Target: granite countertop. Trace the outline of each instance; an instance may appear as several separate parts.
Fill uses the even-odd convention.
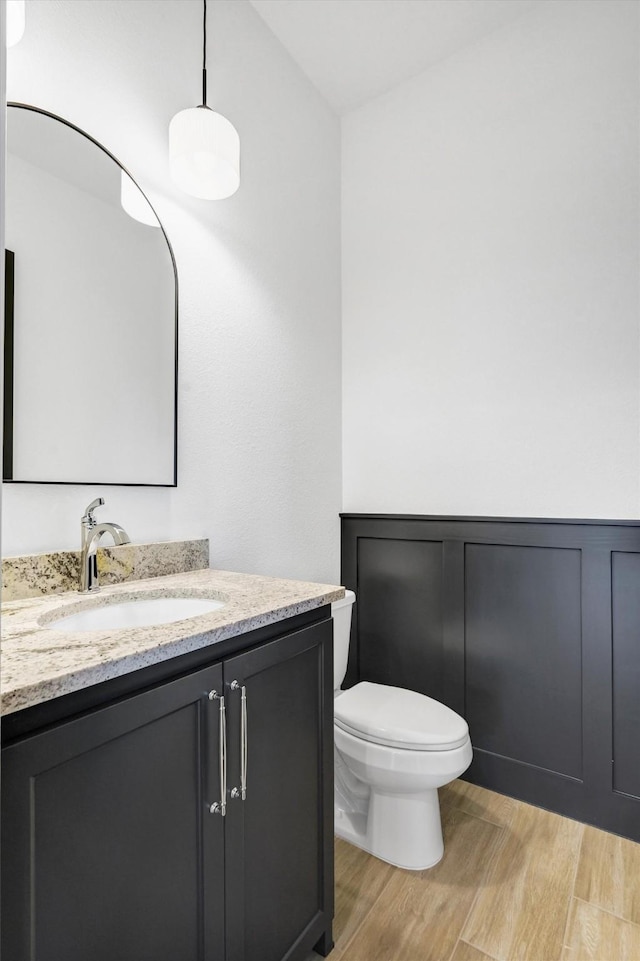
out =
[[[177,656],[323,606],[344,596],[343,587],[205,569],[105,587],[97,595],[88,597],[72,592],[13,601],[2,605],[1,713],[5,715]],[[72,632],[47,628],[46,623],[86,609],[132,599],[141,595],[150,598],[168,596],[214,598],[226,602],[219,610],[178,622],[110,631]]]

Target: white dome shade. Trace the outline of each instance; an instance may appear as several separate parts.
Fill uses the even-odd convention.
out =
[[[206,107],[201,106],[183,110],[174,116],[169,126],[169,148],[171,176],[175,183],[186,193],[201,199],[224,199],[232,195],[238,189],[240,181],[240,146],[238,133],[233,125],[222,115]]]
[[[121,173],[121,205],[124,211],[132,218],[146,225],[154,227],[159,227],[160,225],[156,216],[149,203],[137,185],[124,170]]]
[[[17,44],[23,36],[25,29],[26,12],[25,7],[25,0],[7,0],[6,7],[6,46],[11,47]]]

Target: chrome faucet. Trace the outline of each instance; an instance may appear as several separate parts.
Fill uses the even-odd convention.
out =
[[[110,533],[116,546],[131,542],[129,536],[121,526],[115,523],[106,522],[98,524],[94,516],[95,510],[104,504],[104,498],[98,497],[86,509],[81,519],[81,564],[79,593],[94,593],[100,590],[97,563],[97,549],[100,539],[104,533]]]

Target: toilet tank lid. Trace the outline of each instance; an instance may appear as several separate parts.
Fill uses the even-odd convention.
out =
[[[469,735],[468,725],[464,719],[446,706],[435,700],[417,692],[369,682],[361,682],[337,697],[334,703],[335,721],[341,728],[363,739],[394,747],[415,750],[451,750],[464,745]]]

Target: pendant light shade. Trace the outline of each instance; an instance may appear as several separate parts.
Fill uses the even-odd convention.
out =
[[[159,228],[160,224],[154,212],[149,203],[137,185],[123,169],[121,172],[121,205],[123,209],[129,216],[145,225]]]
[[[203,0],[203,53],[202,76],[202,105],[180,111],[172,118],[169,129],[169,155],[171,176],[175,183],[187,194],[201,199],[214,200],[224,199],[235,193],[240,184],[240,146],[238,133],[230,121],[207,106],[206,35],[207,19],[207,0]]]
[[[7,0],[6,5],[6,46],[11,47],[17,44],[21,39],[25,30],[26,11],[25,10],[25,0]]]
[[[233,124],[223,116],[205,106],[184,109],[174,116],[170,124],[169,135],[170,169],[173,180],[184,192],[198,198],[212,200],[225,199],[237,191],[240,181],[240,147],[239,136]]]

